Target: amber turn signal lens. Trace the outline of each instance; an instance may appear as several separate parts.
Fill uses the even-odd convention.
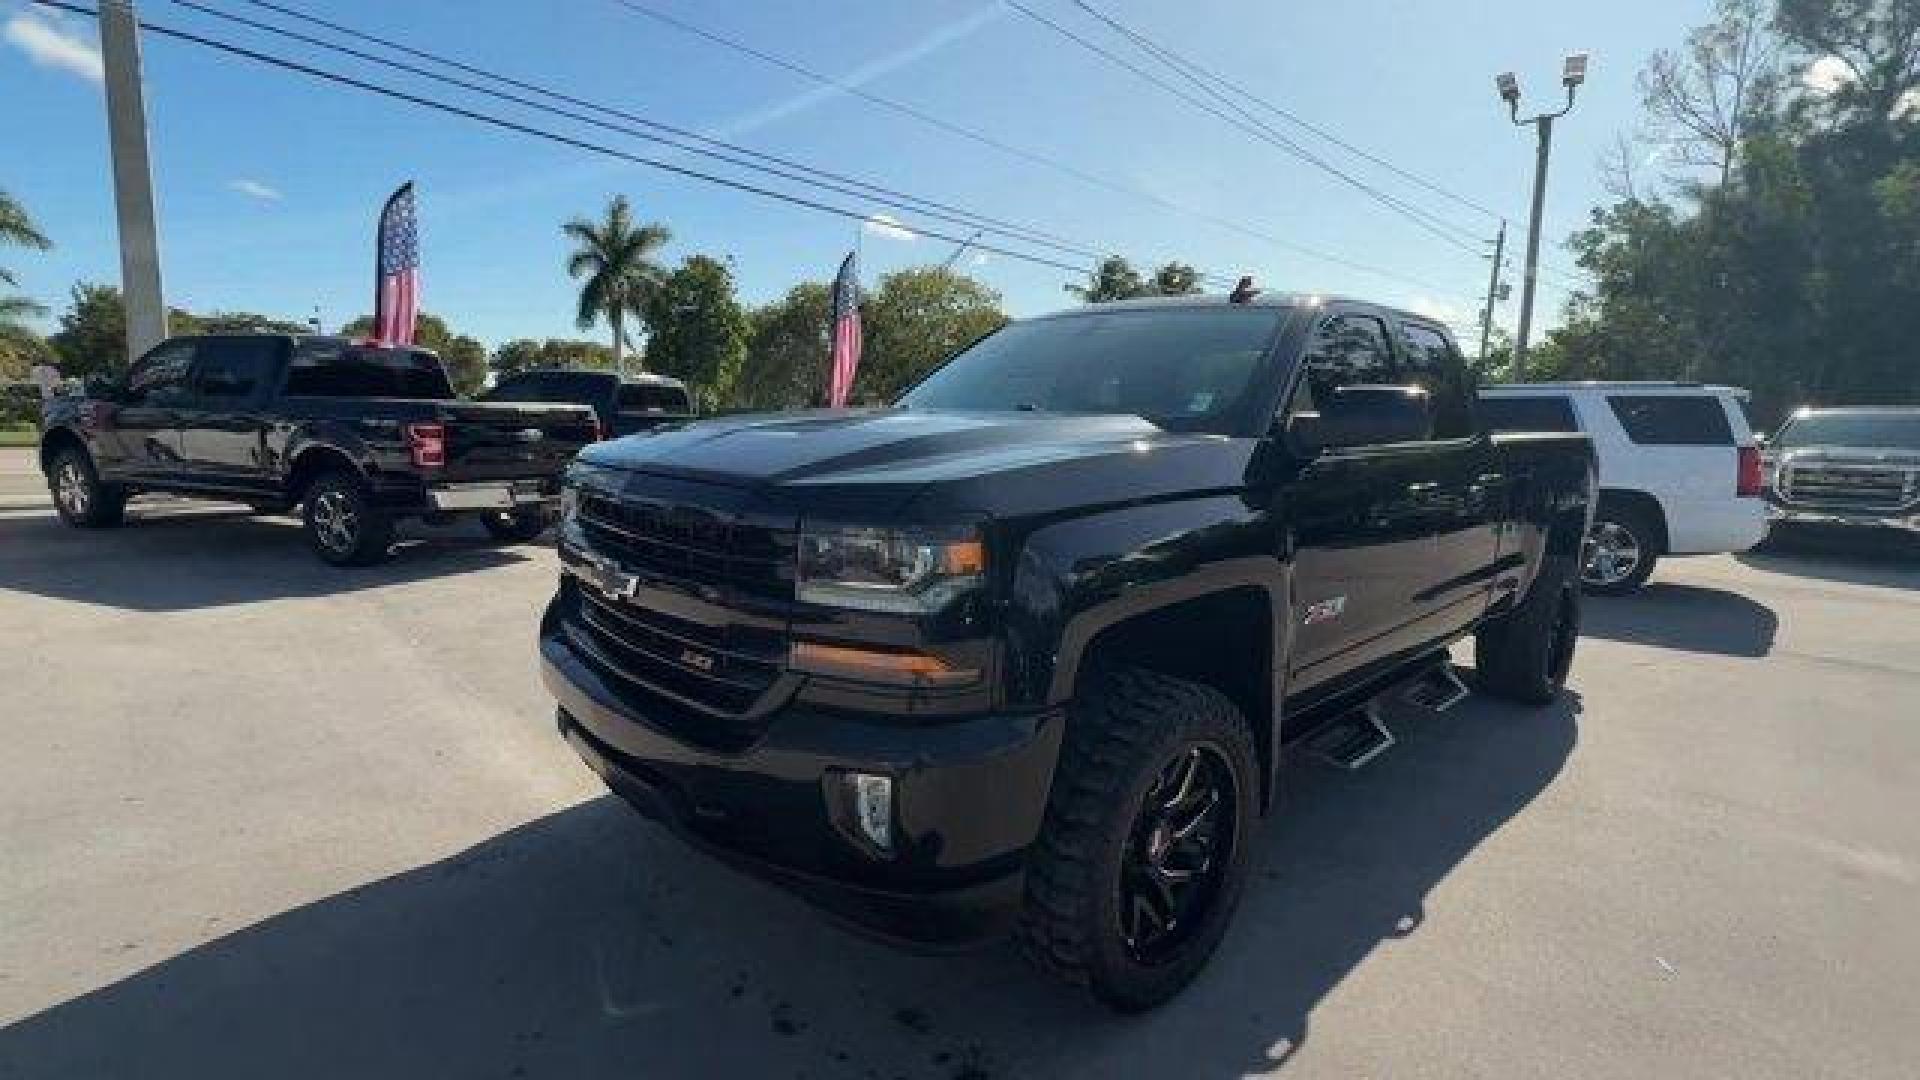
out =
[[[950,575],[977,575],[984,571],[985,565],[984,545],[978,539],[946,544],[943,549],[943,571]]]
[[[973,669],[956,669],[937,657],[915,652],[894,652],[801,641],[794,643],[791,650],[791,666],[797,671],[888,685],[938,687],[962,685],[974,681],[979,673]]]

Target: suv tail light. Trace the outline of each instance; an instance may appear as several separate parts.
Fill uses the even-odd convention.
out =
[[[446,433],[444,424],[435,423],[415,423],[407,425],[405,430],[412,463],[420,467],[436,467],[445,465]]]
[[[607,437],[607,429],[597,411],[592,414],[592,442],[604,441]]]
[[[1764,484],[1763,465],[1760,449],[1752,444],[1738,447],[1737,482],[1736,496],[1741,498],[1760,497],[1763,493]]]

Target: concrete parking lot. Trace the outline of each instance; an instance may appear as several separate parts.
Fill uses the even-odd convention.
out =
[[[695,856],[609,799],[556,736],[531,656],[534,625],[555,573],[546,547],[491,547],[477,530],[415,531],[395,561],[369,570],[335,571],[310,557],[290,521],[171,504],[137,507],[127,529],[83,534],[58,524],[25,452],[0,450],[0,1076],[794,1076],[827,1077],[1192,1076],[1913,1077],[1920,1068],[1920,560],[1911,548],[1834,553],[1819,547],[1667,563],[1641,596],[1591,603],[1571,694],[1538,713],[1472,700],[1441,716],[1403,718],[1400,745],[1357,774],[1293,762],[1284,805],[1259,840],[1257,877],[1215,964],[1183,998],[1147,1017],[1117,1018],[1029,973],[1009,948],[955,958],[910,957],[845,934],[797,902]]]

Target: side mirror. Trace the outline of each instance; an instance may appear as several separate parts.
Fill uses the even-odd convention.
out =
[[[1318,411],[1295,414],[1289,423],[1289,432],[1299,449],[1311,453],[1331,449],[1423,441],[1432,437],[1433,419],[1431,400],[1425,389],[1418,386],[1357,385],[1338,388]]]

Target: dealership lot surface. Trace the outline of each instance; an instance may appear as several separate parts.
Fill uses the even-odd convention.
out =
[[[1920,544],[1671,561],[1640,597],[1592,603],[1569,698],[1541,714],[1472,701],[1440,716],[1403,718],[1400,745],[1358,774],[1294,762],[1285,804],[1260,838],[1258,873],[1220,958],[1187,995],[1147,1018],[1116,1019],[1025,970],[1009,948],[951,959],[906,956],[838,931],[803,905],[700,859],[608,798],[558,738],[533,666],[532,633],[555,573],[547,547],[491,547],[476,528],[417,530],[391,564],[343,573],[312,559],[290,521],[167,503],[136,507],[128,529],[80,534],[56,522],[26,451],[0,455],[0,1076],[1240,1076],[1912,1076],[1920,1052]]]

